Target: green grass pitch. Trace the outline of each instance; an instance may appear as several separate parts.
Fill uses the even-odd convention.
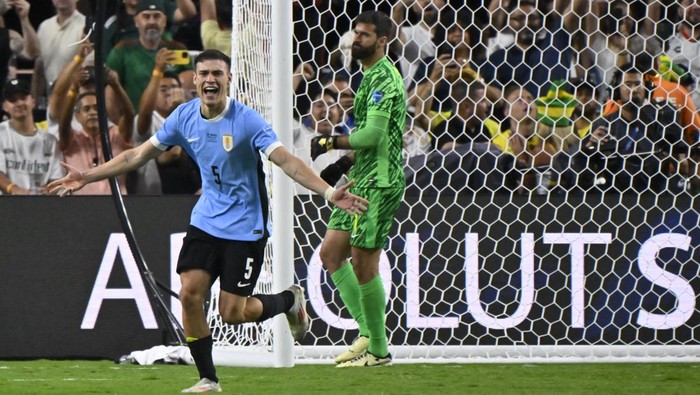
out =
[[[218,372],[224,392],[234,394],[437,394],[636,394],[686,394],[697,393],[700,382],[700,363],[614,363],[608,364],[592,363],[588,364],[397,364],[390,367],[359,369],[338,369],[330,365],[301,365],[287,369],[272,369],[219,367]],[[198,381],[195,366],[156,365],[152,366],[119,365],[109,361],[40,361],[0,361],[0,393],[7,394],[174,394]]]

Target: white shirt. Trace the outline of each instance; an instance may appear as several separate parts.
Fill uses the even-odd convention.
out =
[[[58,77],[62,69],[71,61],[79,49],[79,45],[68,46],[81,40],[82,35],[85,23],[85,16],[76,10],[64,23],[60,26],[56,15],[41,23],[37,31],[41,54],[40,58],[42,61],[47,84],[52,84]]]
[[[4,173],[13,183],[22,188],[32,190],[45,186],[49,181],[63,178],[64,172],[60,162],[64,159],[59,149],[57,139],[45,130],[38,128],[34,135],[28,136],[20,133],[11,126],[10,120],[0,123],[0,172]]]

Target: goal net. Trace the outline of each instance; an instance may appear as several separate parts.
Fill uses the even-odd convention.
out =
[[[511,1],[461,2],[436,0],[408,2],[294,2],[294,19],[295,113],[300,130],[320,131],[324,119],[332,122],[334,133],[346,133],[353,128],[351,101],[361,79],[360,67],[351,57],[352,19],[375,5],[394,19],[398,28],[389,48],[390,56],[402,73],[408,95],[405,147],[407,190],[379,264],[387,295],[387,335],[395,361],[503,361],[696,360],[700,357],[700,316],[697,305],[700,283],[698,214],[697,135],[700,125],[697,115],[697,52],[685,53],[691,43],[673,28],[692,32],[695,2],[559,1]],[[294,196],[294,279],[306,289],[312,330],[293,350],[296,363],[329,362],[359,334],[317,256],[330,210],[322,198],[302,194]],[[262,111],[271,103],[268,92],[286,92],[264,84],[270,81],[269,64],[280,54],[270,53],[269,25],[259,11],[269,12],[274,2],[236,0],[235,70],[249,104]],[[217,324],[221,342],[269,350],[277,335],[263,324],[231,328]],[[273,237],[291,237],[291,232],[277,233]]]

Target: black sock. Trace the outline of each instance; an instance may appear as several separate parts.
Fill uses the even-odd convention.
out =
[[[201,379],[206,378],[218,383],[218,379],[216,375],[216,370],[213,362],[212,351],[213,343],[211,335],[192,341],[188,341],[189,348],[198,370]]]
[[[250,296],[257,299],[262,303],[263,309],[261,316],[258,318],[258,322],[261,322],[277,315],[278,314],[288,311],[294,304],[294,294],[290,291],[286,290],[278,294],[271,295],[263,294]]]

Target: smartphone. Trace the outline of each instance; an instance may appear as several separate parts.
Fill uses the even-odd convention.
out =
[[[188,50],[172,50],[173,54],[175,55],[175,59],[168,63],[175,65],[186,65],[190,64],[190,59]]]

